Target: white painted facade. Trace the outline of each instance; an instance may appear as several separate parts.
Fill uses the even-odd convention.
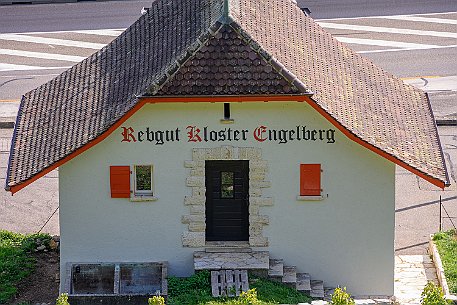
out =
[[[263,102],[257,103],[231,103],[231,116],[234,120],[234,124],[222,124],[223,105],[219,103],[171,103],[147,104],[122,125],[137,130],[173,130],[180,129],[180,141],[168,142],[161,145],[146,141],[133,143],[122,142],[122,128],[119,128],[103,141],[60,167],[59,174],[61,243],[61,279],[65,278],[65,263],[70,262],[121,262],[168,261],[170,275],[187,276],[193,273],[193,252],[205,248],[182,247],[182,235],[189,230],[187,224],[182,224],[182,217],[189,214],[189,206],[184,205],[184,198],[192,195],[192,188],[185,185],[190,169],[184,166],[185,161],[192,160],[192,149],[197,148],[211,148],[224,146],[261,148],[263,158],[268,164],[267,180],[272,184],[262,190],[262,197],[272,197],[274,205],[261,207],[261,214],[269,216],[269,224],[263,227],[263,235],[268,238],[268,246],[252,248],[270,252],[271,257],[284,259],[285,264],[297,266],[297,271],[310,273],[311,277],[323,280],[327,286],[345,286],[352,295],[393,295],[394,261],[394,199],[395,165],[349,139],[306,103]],[[155,201],[133,202],[128,199],[114,199],[110,197],[110,165],[153,164],[153,184]],[[253,138],[253,130],[262,125],[275,129],[295,129],[298,124],[313,129],[335,129],[335,144],[324,141],[291,141],[281,144],[269,141],[259,142]],[[320,201],[297,201],[299,193],[300,163],[322,163],[322,182],[324,199]],[[186,128],[191,125],[217,130],[227,128],[248,130],[246,141],[231,141],[192,143],[187,141]]]

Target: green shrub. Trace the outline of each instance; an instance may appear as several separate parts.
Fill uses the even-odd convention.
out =
[[[334,305],[355,305],[355,301],[351,297],[349,293],[347,293],[346,288],[346,287],[343,288],[337,287],[331,297],[331,304]]]
[[[451,304],[451,301],[445,299],[444,294],[441,288],[433,283],[429,281],[425,287],[424,288],[421,294],[421,304],[424,305],[447,305]]]
[[[67,293],[63,293],[61,294],[60,294],[58,298],[56,300],[56,305],[70,305],[68,301],[68,295]]]

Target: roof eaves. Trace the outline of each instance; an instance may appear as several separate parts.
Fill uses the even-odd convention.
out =
[[[427,92],[424,91],[426,98],[427,104],[429,108],[434,124],[435,135],[440,149],[439,149],[441,156],[442,161],[442,165],[444,169],[445,179],[446,177],[445,186],[448,187],[451,185],[450,182],[449,174],[447,168],[443,151],[440,138],[438,133],[438,129],[436,124],[436,120],[432,109],[430,100]]]
[[[11,190],[10,181],[11,170],[11,166],[13,155],[13,151],[15,146],[14,144],[16,140],[17,131],[17,127],[20,120],[20,118],[22,114],[22,110],[24,102],[25,96],[23,95],[21,99],[21,100],[16,118],[15,126],[11,142],[10,150],[9,154],[7,172],[5,184],[5,188],[6,192]]]
[[[312,97],[308,98],[308,103],[316,110],[325,118],[342,132],[350,139],[388,160],[402,167],[438,187],[443,189],[445,187],[449,186],[449,179],[446,172],[446,181],[439,177],[430,173],[411,164],[411,162],[404,161],[394,154],[390,153],[386,150],[381,148],[373,143],[371,143],[366,139],[363,138],[355,133],[343,123],[334,115],[325,109]]]

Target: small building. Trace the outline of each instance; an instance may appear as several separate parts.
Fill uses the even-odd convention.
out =
[[[297,282],[298,288],[321,295],[324,286],[346,286],[353,295],[393,296],[394,286],[395,165],[399,165],[440,188],[449,184],[436,127],[427,95],[383,70],[336,40],[308,17],[290,0],[156,0],[148,11],[110,44],[49,82],[25,94],[21,102],[11,148],[6,189],[14,193],[58,167],[61,240],[61,291],[72,292],[72,274],[80,272],[81,264],[145,263],[167,261],[169,275],[188,276],[199,269],[270,269],[270,275],[283,276],[283,281]],[[119,267],[109,267],[103,272],[117,279]],[[309,278],[323,280],[308,282],[306,290],[301,285]]]

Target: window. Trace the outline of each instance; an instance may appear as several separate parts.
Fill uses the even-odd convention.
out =
[[[321,164],[300,164],[300,196],[321,196]]]
[[[234,172],[221,172],[221,198],[224,199],[230,198],[234,198]]]
[[[134,187],[135,185],[134,194],[136,196],[152,196],[153,194],[152,183],[152,177],[153,169],[152,165],[135,165],[134,168]]]

